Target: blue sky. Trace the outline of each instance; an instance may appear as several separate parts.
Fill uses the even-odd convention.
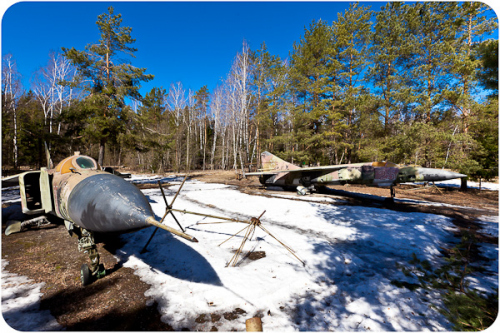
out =
[[[264,41],[271,54],[286,58],[292,49],[294,41],[298,41],[312,21],[321,19],[330,23],[336,19],[339,12],[344,12],[351,2],[21,2],[4,9],[1,34],[2,56],[10,52],[17,63],[18,71],[22,74],[24,87],[28,89],[30,76],[39,68],[46,65],[51,51],[60,51],[62,47],[84,49],[86,44],[97,42],[99,37],[96,21],[98,15],[107,12],[108,6],[113,6],[116,13],[122,13],[122,26],[132,26],[132,37],[136,39],[136,58],[131,62],[134,66],[147,68],[147,73],[155,75],[155,79],[143,85],[141,91],[143,95],[152,88],[162,86],[168,90],[170,84],[179,81],[187,88],[195,91],[206,84],[211,92],[228,73],[236,53],[240,51],[244,40],[254,49],[258,49]],[[377,11],[386,2],[361,2]]]
[[[96,21],[98,15],[107,12],[107,7],[111,5],[115,8],[115,13],[122,13],[122,26],[132,26],[132,37],[136,39],[136,58],[131,62],[134,66],[147,68],[147,73],[154,74],[156,79],[144,85],[140,92],[144,94],[155,86],[169,87],[171,83],[181,81],[185,87],[196,91],[206,84],[211,91],[229,71],[236,53],[241,50],[243,40],[247,41],[252,49],[257,49],[265,41],[270,52],[283,58],[288,57],[294,41],[298,41],[312,21],[322,19],[330,23],[337,18],[337,13],[345,11],[349,6],[349,2],[244,2],[56,2],[21,2],[13,5],[5,11],[2,21],[2,55],[12,54],[22,75],[25,88],[29,85],[29,78],[35,70],[46,65],[50,51],[60,51],[61,47],[74,47],[82,51],[86,44],[97,42],[99,37]],[[375,9],[380,8],[384,3],[365,3]]]

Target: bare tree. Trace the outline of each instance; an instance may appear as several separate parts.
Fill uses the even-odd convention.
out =
[[[175,84],[172,83],[169,89],[167,100],[168,109],[172,113],[174,121],[176,131],[175,136],[175,164],[177,171],[180,169],[182,157],[182,135],[183,115],[186,103],[185,91],[180,81]]]
[[[18,166],[18,123],[17,104],[22,93],[21,77],[17,69],[16,63],[11,54],[8,54],[3,57],[2,72],[2,88],[4,104],[8,109],[7,111],[12,113],[13,119],[13,144],[14,166],[17,170]]]
[[[41,107],[44,114],[44,125],[48,126],[48,121],[51,117],[50,115],[53,109],[51,98],[53,94],[53,87],[46,81],[42,69],[36,72],[32,78],[31,83],[32,89]]]
[[[211,154],[210,166],[212,171],[214,168],[214,162],[215,152],[217,144],[217,139],[222,129],[221,127],[222,123],[221,124],[223,109],[223,88],[219,85],[212,94],[211,113],[214,128],[213,129],[214,134],[212,147]]]
[[[237,155],[243,172],[244,165],[249,162],[251,147],[252,143],[250,131],[250,106],[252,99],[251,91],[249,88],[249,82],[251,75],[251,64],[248,44],[244,41],[241,53],[237,54],[234,61],[229,78],[230,92],[230,102],[233,116],[232,123],[233,147],[234,168],[237,168]]]
[[[72,101],[75,96],[75,90],[71,84],[75,78],[76,74],[76,68],[71,65],[70,61],[60,54],[52,54],[49,64],[53,67],[53,74],[50,78],[53,83],[54,89],[55,110],[58,115],[62,114],[64,108],[71,106]],[[60,136],[61,126],[61,122],[58,122],[57,133]]]
[[[186,161],[185,165],[186,171],[189,171],[191,168],[192,159],[191,158],[192,151],[191,150],[191,138],[193,130],[193,125],[195,118],[195,110],[194,106],[195,104],[194,93],[190,90],[188,90],[187,103],[183,116],[183,120],[185,125],[187,129],[186,138]],[[196,130],[196,126],[194,126],[194,130]]]
[[[72,83],[76,75],[76,68],[72,66],[69,60],[59,53],[50,53],[48,63],[45,67],[41,68],[34,74],[31,85],[36,97],[40,104],[44,113],[44,121],[48,128],[49,133],[54,133],[54,126],[53,122],[56,116],[62,114],[65,107],[70,107],[72,101],[76,96]],[[60,121],[57,125],[57,134],[60,135],[61,129]]]

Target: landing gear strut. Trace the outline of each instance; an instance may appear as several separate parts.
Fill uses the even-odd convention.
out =
[[[83,252],[88,254],[90,261],[90,266],[83,264],[81,268],[81,277],[82,285],[87,285],[91,283],[94,278],[99,279],[105,276],[106,272],[104,268],[103,264],[100,264],[100,258],[94,239],[92,232],[85,229],[80,229],[78,244],[79,251]]]
[[[70,234],[75,233],[78,237],[78,248],[80,252],[88,253],[90,264],[82,264],[80,273],[82,285],[86,286],[91,283],[95,279],[100,279],[106,275],[106,271],[103,264],[100,264],[100,258],[94,239],[93,233],[85,229],[77,227],[70,222],[65,221],[66,226]]]

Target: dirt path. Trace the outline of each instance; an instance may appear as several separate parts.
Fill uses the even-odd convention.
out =
[[[102,331],[111,330],[150,330],[154,331],[173,330],[170,325],[162,322],[156,303],[143,295],[150,287],[138,278],[131,269],[121,266],[114,254],[122,245],[118,236],[107,236],[105,240],[97,238],[101,261],[107,270],[107,276],[86,287],[81,286],[79,273],[81,264],[87,263],[87,256],[77,250],[77,238],[69,236],[63,225],[50,224],[41,228],[37,228],[6,237],[2,231],[2,258],[8,261],[7,271],[28,277],[37,283],[44,282],[45,286],[42,290],[41,308],[50,310],[59,323],[68,330]],[[469,191],[465,193],[454,190],[410,190],[406,188],[398,188],[396,198],[404,198],[449,204],[455,206],[435,206],[406,202],[391,203],[382,200],[389,195],[389,189],[383,189],[352,186],[333,188],[326,194],[314,194],[326,198],[343,194],[340,204],[356,206],[373,206],[401,211],[414,211],[439,214],[451,217],[456,225],[465,229],[475,231],[480,227],[475,221],[480,215],[498,215],[498,191]],[[237,186],[240,191],[254,195],[268,196],[273,194],[288,195],[292,201],[298,199],[294,193],[267,191],[261,187],[256,178],[237,181],[234,172],[195,172],[191,176],[201,181],[226,184]],[[202,330],[215,329],[214,322],[227,314],[209,314],[196,320]],[[498,239],[481,235],[480,241],[498,243]],[[347,190],[373,196],[368,198],[341,192]],[[6,219],[2,218],[2,230],[4,232]]]
[[[29,277],[37,283],[44,282],[45,286],[42,289],[41,309],[48,309],[58,322],[68,330],[102,331],[107,330],[170,330],[170,326],[162,323],[155,304],[148,306],[144,293],[150,287],[133,274],[133,270],[121,266],[113,254],[119,243],[118,238],[106,238],[106,245],[98,243],[101,260],[107,270],[108,276],[86,287],[81,286],[79,271],[81,264],[88,262],[87,255],[77,251],[77,237],[70,237],[64,226],[51,224],[45,227],[33,229],[6,237],[2,232],[2,258],[10,262],[6,268],[10,272]]]

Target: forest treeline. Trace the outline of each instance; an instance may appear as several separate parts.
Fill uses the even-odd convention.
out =
[[[149,172],[181,171],[195,169],[246,169],[258,166],[260,152],[267,150],[291,162],[302,165],[333,164],[380,160],[438,168],[454,169],[472,176],[492,177],[498,174],[498,45],[496,16],[490,8],[479,2],[439,2],[413,3],[389,2],[376,13],[362,4],[354,3],[333,22],[313,21],[293,45],[286,60],[271,54],[264,43],[254,50],[244,42],[224,80],[211,92],[205,86],[197,91],[186,90],[181,82],[174,82],[168,87],[156,87],[141,97],[140,84],[154,79],[145,69],[133,67],[134,41],[131,27],[122,26],[122,18],[111,7],[96,20],[101,39],[79,50],[63,44],[60,52],[50,54],[48,64],[32,75],[29,88],[22,87],[14,55],[3,56],[2,71],[2,168],[36,167],[45,166],[44,142],[48,145],[55,162],[77,151],[95,157],[101,165],[125,166]]]

